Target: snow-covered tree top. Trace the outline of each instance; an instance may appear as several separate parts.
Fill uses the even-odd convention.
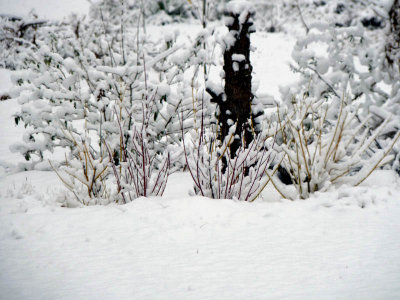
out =
[[[226,8],[228,12],[239,15],[244,12],[248,12],[253,13],[254,11],[254,6],[250,1],[246,0],[233,0],[228,3]]]

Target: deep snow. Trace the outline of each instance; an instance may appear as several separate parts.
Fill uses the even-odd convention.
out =
[[[66,201],[64,189],[54,172],[34,171],[14,173],[7,169],[24,160],[19,155],[10,153],[8,146],[22,138],[23,127],[15,127],[12,114],[19,108],[15,100],[0,101],[0,299],[400,299],[400,179],[391,171],[377,171],[358,188],[344,186],[325,193],[318,193],[306,201],[290,201],[281,199],[270,187],[265,191],[261,200],[249,203],[186,196],[192,184],[189,173],[178,173],[171,175],[163,198],[142,198],[126,205],[67,208],[60,206]],[[281,34],[266,35],[256,33],[252,38],[257,50],[252,56],[256,78],[261,79],[260,92],[279,96],[278,86],[296,79],[286,64],[289,59],[294,39]],[[27,14],[30,7],[47,8],[51,15],[57,15],[51,5],[56,5],[51,1],[0,1],[0,12],[15,13],[11,8],[21,2]],[[70,2],[58,2],[64,14],[84,7],[84,1]],[[5,91],[10,87],[9,72],[0,69],[0,91]]]
[[[60,193],[57,178],[50,172],[31,171],[8,176],[0,181],[2,194],[0,204],[0,299],[281,299],[398,299],[400,295],[400,195],[399,180],[387,172],[380,171],[363,186],[358,188],[346,187],[316,196],[306,201],[291,201],[283,200],[249,203],[184,196],[191,181],[187,173],[172,174],[165,196],[161,198],[139,199],[127,205],[98,206],[71,209],[59,207],[54,201]]]

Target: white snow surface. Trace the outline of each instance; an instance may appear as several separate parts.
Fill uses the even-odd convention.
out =
[[[0,299],[260,299],[400,299],[400,179],[392,171],[377,171],[359,187],[342,186],[324,193],[317,193],[307,200],[290,201],[282,199],[268,186],[261,200],[251,203],[187,196],[192,183],[189,173],[175,173],[170,176],[164,197],[155,198],[140,198],[129,204],[72,208],[61,207],[66,195],[64,188],[54,172],[34,171],[15,173],[6,172],[7,167],[24,161],[19,155],[10,153],[9,145],[22,139],[23,127],[15,127],[12,115],[19,108],[15,100],[0,101]],[[263,80],[258,92],[279,97],[279,85],[288,84],[296,78],[287,65],[295,39],[281,34],[269,35],[254,33],[251,40],[257,49],[251,56],[256,80]],[[72,11],[85,10],[86,1],[17,0],[13,1],[0,0],[0,13],[26,14],[34,7],[40,17],[60,18]],[[0,92],[10,89],[9,71],[0,70]]]
[[[0,93],[8,92],[8,91],[12,84],[11,80],[10,75],[11,72],[9,70],[3,69],[0,68]]]
[[[0,120],[1,124],[0,135],[0,178],[3,173],[6,167],[15,166],[19,162],[24,162],[24,158],[20,155],[16,153],[10,153],[9,146],[14,143],[22,141],[22,137],[24,132],[24,128],[22,126],[16,127],[13,117],[13,114],[17,112],[19,108],[16,99],[11,99],[13,100],[0,101]],[[0,69],[0,94],[8,93],[12,83],[10,77],[12,72],[8,70]]]
[[[316,196],[306,201],[294,201],[280,200],[249,203],[186,196],[186,191],[191,182],[189,173],[172,174],[165,195],[161,198],[138,199],[130,204],[76,208],[60,208],[54,200],[62,187],[52,172],[31,171],[8,176],[0,180],[0,299],[398,299],[400,295],[400,196],[399,181],[389,172],[380,171],[363,186],[358,188],[346,187]]]

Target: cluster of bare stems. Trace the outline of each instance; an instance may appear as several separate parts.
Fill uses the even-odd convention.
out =
[[[155,142],[151,138],[149,131],[149,125],[152,114],[152,110],[155,94],[150,99],[142,102],[142,119],[140,124],[134,124],[130,130],[125,130],[121,124],[122,120],[121,114],[119,114],[115,111],[120,132],[120,137],[119,162],[117,163],[113,158],[115,154],[108,144],[104,141],[109,157],[111,167],[117,183],[117,192],[122,198],[123,204],[140,197],[157,196],[161,196],[165,189],[169,175],[170,165],[170,157],[168,152],[166,155],[158,155],[150,143]],[[132,119],[131,112],[125,109],[128,116],[125,120]],[[160,161],[158,156],[164,156]]]
[[[382,123],[379,127],[372,131],[367,124],[372,116],[368,116],[360,122],[357,109],[352,109],[351,105],[347,103],[345,97],[342,97],[336,121],[328,121],[327,116],[330,109],[334,109],[324,100],[314,101],[310,99],[302,99],[302,101],[292,101],[293,109],[290,113],[282,114],[278,109],[277,113],[278,119],[278,131],[284,141],[279,148],[286,154],[281,164],[288,172],[298,193],[293,197],[286,193],[284,187],[278,180],[271,178],[272,182],[282,196],[289,199],[299,196],[303,199],[308,198],[311,193],[325,189],[331,184],[347,183],[356,186],[363,182],[374,170],[389,162],[392,158],[389,154],[400,136],[400,132],[398,132],[386,149],[379,149],[373,145],[377,137],[382,134],[389,120]]]
[[[219,141],[217,132],[211,128],[206,129],[204,125],[204,116],[202,116],[200,130],[197,132],[191,132],[196,136],[187,143],[185,139],[185,134],[182,123],[181,124],[184,153],[187,167],[194,183],[196,194],[216,199],[234,199],[251,202],[255,200],[261,193],[271,179],[264,175],[278,156],[274,150],[275,136],[268,136],[264,134],[257,135],[249,145],[245,144],[243,136],[241,145],[233,156],[231,152],[230,146],[234,138],[235,125],[233,125],[229,134],[222,143]],[[275,174],[280,164],[276,164],[271,171],[271,175]]]
[[[84,205],[88,205],[91,199],[109,198],[109,194],[106,185],[106,181],[108,173],[108,158],[104,152],[99,153],[92,148],[87,141],[80,138],[75,138],[74,134],[70,131],[63,130],[65,138],[73,143],[74,147],[74,154],[75,160],[70,160],[65,156],[65,165],[60,169],[67,174],[66,175],[62,174],[49,162],[55,172],[63,183],[75,196],[78,201]],[[80,190],[84,186],[84,191]]]
[[[61,168],[65,174],[60,173],[57,169],[53,167],[58,176],[65,185],[76,197],[80,203],[87,205],[91,203],[97,203],[99,199],[113,199],[117,202],[127,203],[141,196],[161,196],[165,189],[170,171],[170,157],[168,153],[165,155],[157,154],[154,148],[155,139],[151,134],[149,127],[153,114],[155,103],[156,90],[150,98],[147,94],[140,103],[142,116],[134,118],[132,109],[127,109],[124,105],[122,97],[114,108],[114,119],[118,125],[119,131],[119,137],[116,144],[110,145],[110,136],[100,132],[100,148],[97,152],[88,142],[80,137],[75,138],[75,134],[63,129],[64,137],[73,144],[73,159],[65,159],[65,165]],[[116,197],[111,197],[113,195],[109,180],[109,174],[113,174],[116,180]],[[82,186],[87,188],[82,191]]]

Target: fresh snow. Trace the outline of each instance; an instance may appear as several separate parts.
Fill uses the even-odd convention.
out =
[[[32,171],[8,176],[0,181],[1,198],[0,209],[0,299],[282,299],[398,299],[400,295],[400,192],[398,179],[388,172],[379,172],[364,186],[357,188],[344,188],[315,196],[306,201],[280,200],[250,203],[185,196],[191,181],[187,173],[172,174],[165,196],[161,198],[138,199],[127,205],[119,205],[73,208],[58,207],[54,201],[60,194],[60,184],[51,172]]]
[[[15,153],[11,153],[9,149],[10,145],[14,143],[21,142],[24,131],[23,126],[16,127],[14,122],[13,115],[15,113],[19,110],[19,106],[16,100],[12,99],[13,100],[0,101],[0,120],[1,124],[0,137],[0,177],[6,168],[10,168],[11,166],[15,166],[17,162],[25,162],[24,158],[19,154]],[[11,71],[0,69],[0,95],[4,93],[8,93],[9,89],[11,85],[10,75]]]
[[[18,103],[14,100],[0,101],[0,299],[262,299],[400,299],[400,178],[392,171],[377,171],[357,188],[345,186],[322,193],[316,193],[309,200],[284,201],[269,185],[258,202],[250,203],[187,196],[193,185],[189,173],[175,173],[170,176],[164,196],[160,198],[140,198],[127,205],[117,205],[67,208],[62,205],[68,202],[67,193],[54,172],[33,170],[24,172],[10,172],[19,163],[25,162],[21,156],[9,151],[10,145],[23,139],[23,126],[16,127],[12,116],[18,109]],[[279,95],[279,87],[290,83],[298,78],[289,71],[290,55],[295,39],[283,34],[254,33],[251,38],[256,50],[251,54],[255,81],[261,81],[258,91],[261,98],[269,95],[277,99]],[[85,1],[0,0],[0,13],[15,14],[28,14],[32,7],[42,17],[59,19],[72,11],[86,12],[89,4]],[[0,69],[0,93],[11,89],[10,71]],[[166,28],[171,32],[171,28],[191,32],[192,26],[174,25]],[[148,32],[160,35],[160,28],[148,26]],[[168,87],[162,87],[161,93],[169,93]]]
[[[0,67],[0,94],[1,94],[8,91],[12,84],[11,80],[10,75],[11,72],[9,70],[1,69]]]

